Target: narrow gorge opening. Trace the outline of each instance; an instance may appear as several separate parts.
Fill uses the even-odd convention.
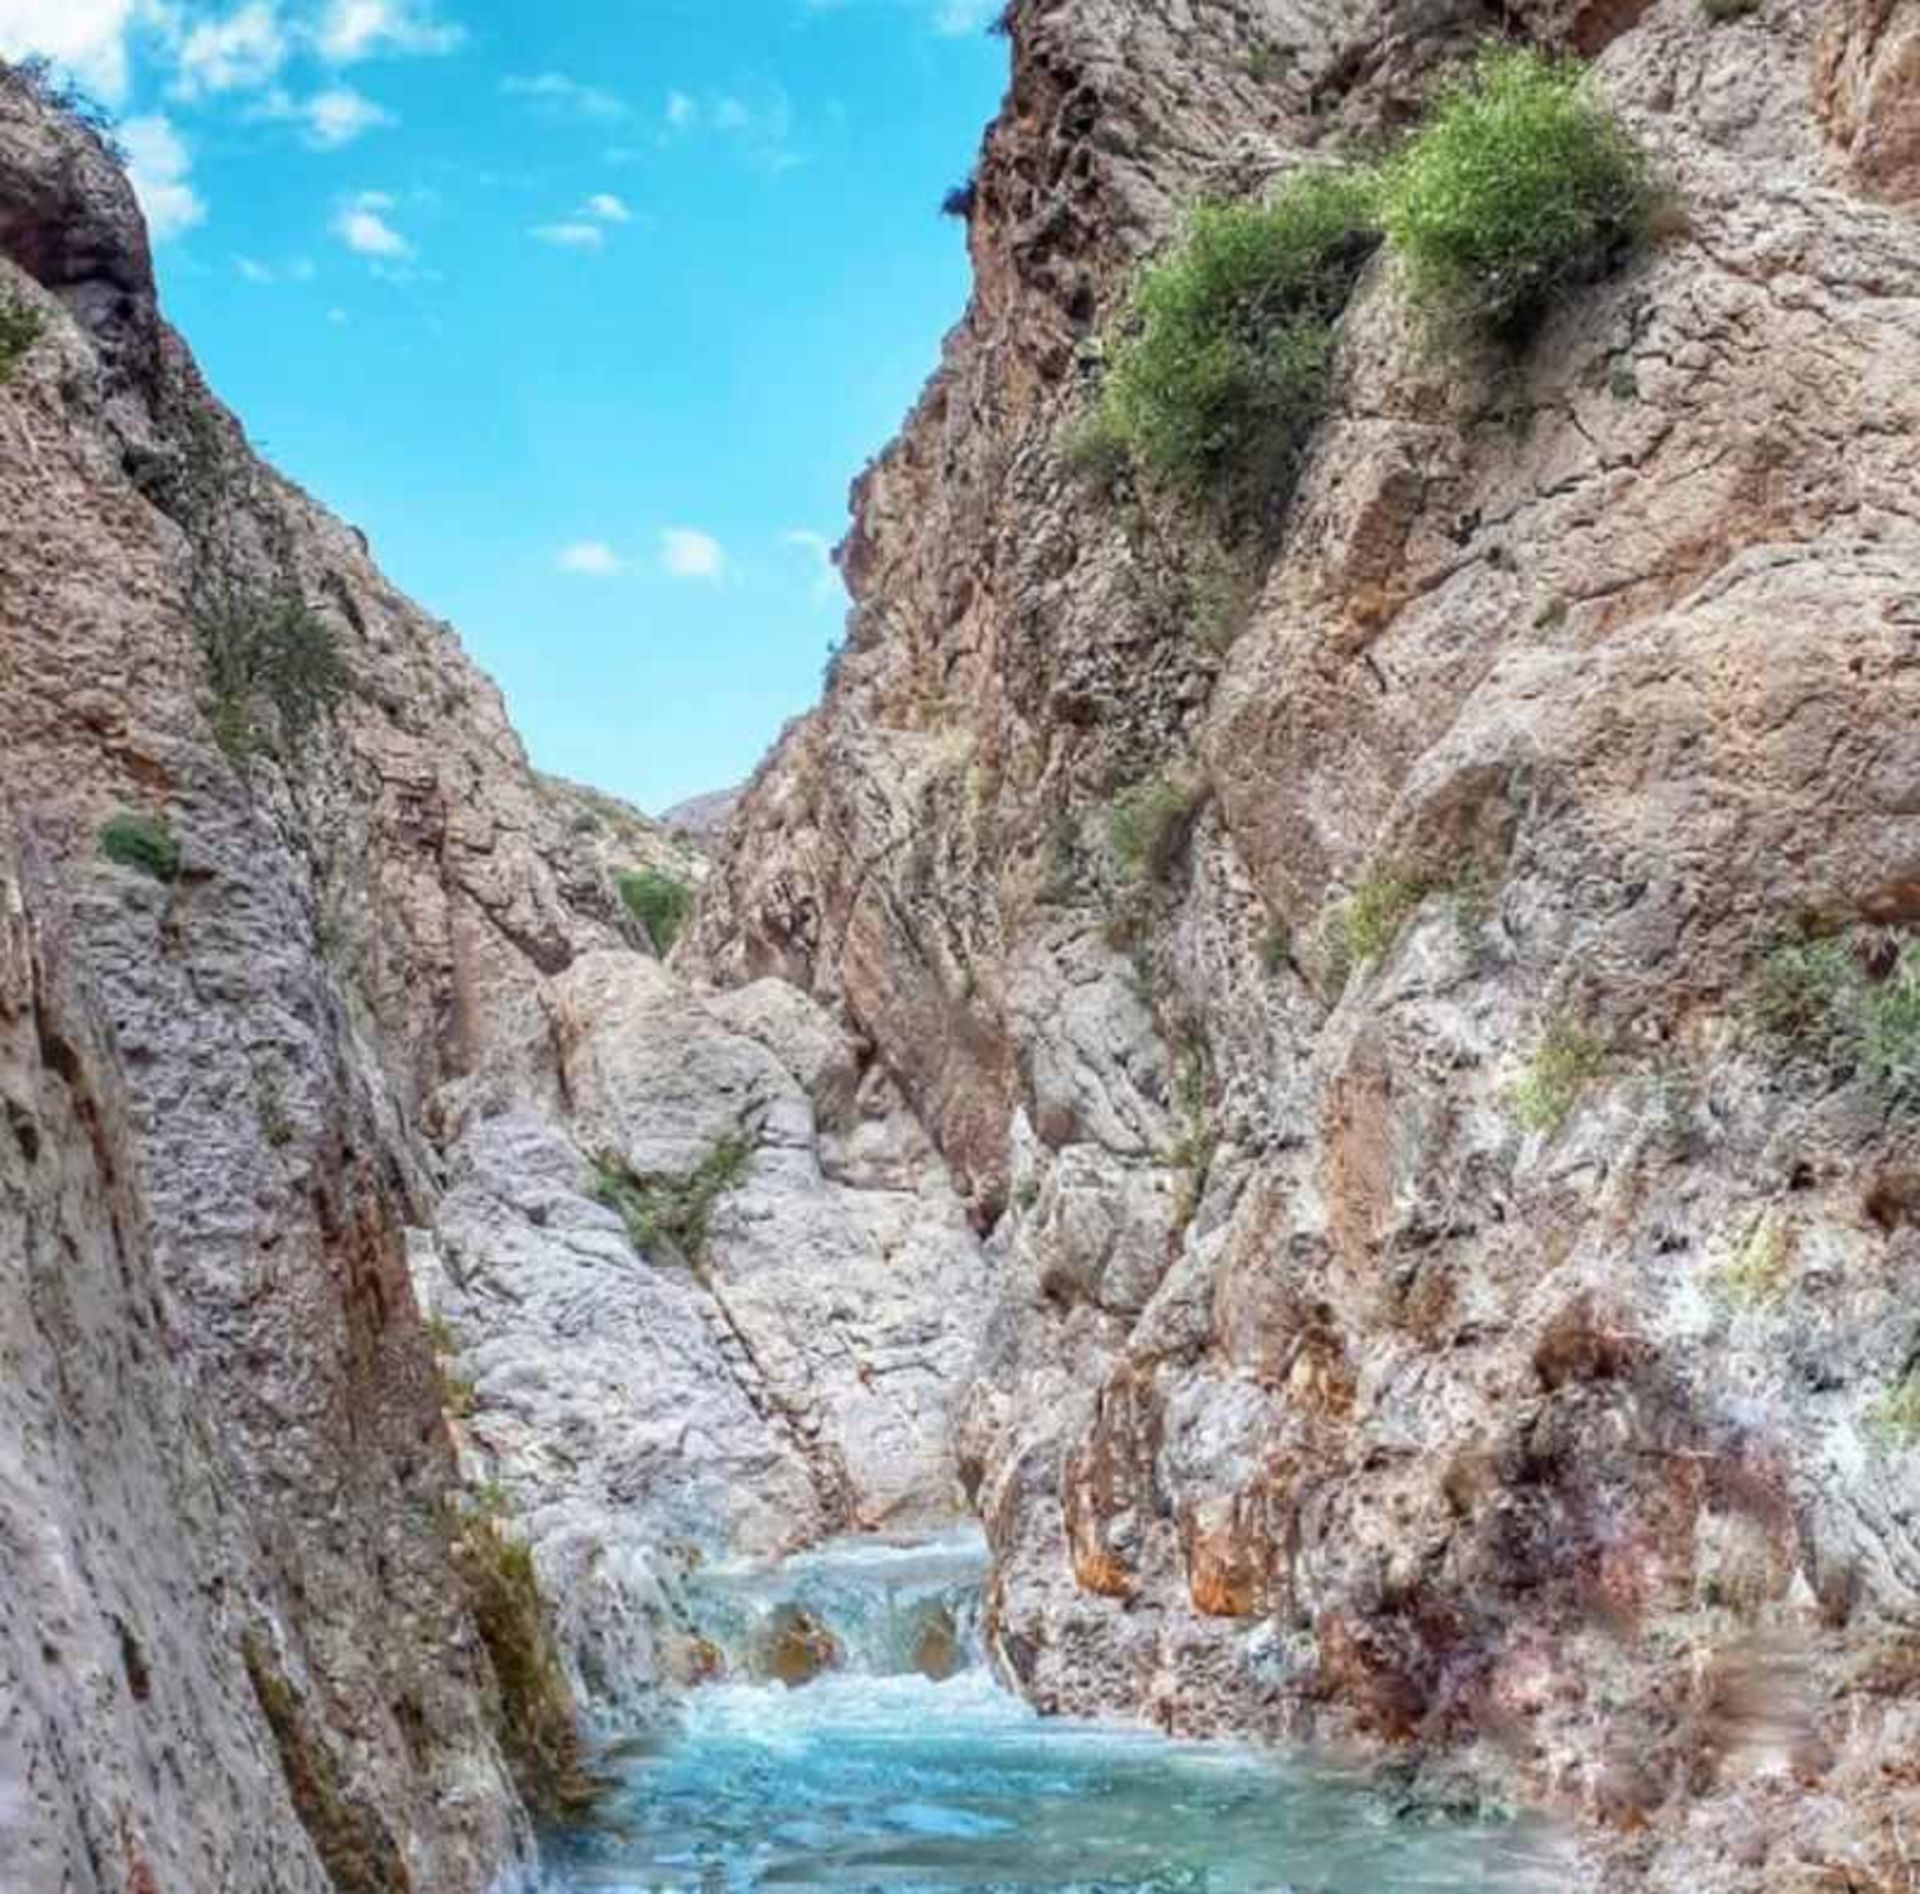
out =
[[[1915,0],[562,0],[0,0],[0,1894],[741,1894],[764,1888],[1078,1894],[1915,1894],[1920,1855],[1920,17]]]

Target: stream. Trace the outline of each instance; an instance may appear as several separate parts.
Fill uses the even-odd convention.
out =
[[[1044,1719],[994,1682],[980,1651],[977,1620],[983,1552],[976,1539],[956,1537],[913,1548],[858,1541],[824,1548],[766,1570],[711,1573],[700,1584],[701,1623],[727,1659],[727,1678],[691,1692],[671,1735],[609,1758],[618,1783],[589,1828],[545,1837],[548,1894],[652,1894],[653,1889],[723,1894],[752,1889],[913,1890],[1055,1890],[1059,1894],[1397,1894],[1419,1890],[1548,1894],[1566,1881],[1549,1834],[1531,1825],[1406,1820],[1391,1797],[1358,1775],[1252,1746],[1173,1741],[1136,1726]]]

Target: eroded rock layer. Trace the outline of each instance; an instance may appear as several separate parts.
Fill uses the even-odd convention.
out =
[[[112,153],[25,73],[0,76],[0,1279],[0,1881],[11,1894],[475,1893],[518,1886],[531,1861],[529,1810],[576,1787],[572,1716],[617,1722],[670,1675],[691,1635],[670,1587],[695,1560],[798,1546],[829,1530],[952,1519],[962,1504],[948,1422],[985,1327],[988,1267],[943,1166],[866,1047],[789,987],[695,1001],[663,970],[614,885],[630,869],[692,879],[699,862],[629,809],[532,773],[491,683],[372,566],[364,540],[259,463],[157,311],[144,228]]]
[[[1317,1730],[1478,1759],[1486,1777],[1589,1819],[1597,1872],[1634,1887],[1896,1886],[1910,1869],[1920,1580],[1914,1366],[1920,1157],[1911,1098],[1783,1036],[1768,957],[1793,937],[1833,941],[1868,985],[1911,978],[1920,900],[1919,232],[1910,209],[1914,22],[1888,5],[1309,5],[1300,0],[1014,0],[1014,89],[986,144],[971,201],[976,296],[907,430],[860,482],[845,563],[855,610],[822,710],[789,732],[737,809],[699,920],[698,955],[722,979],[782,975],[870,1037],[945,1154],[1006,1282],[960,1444],[996,1552],[991,1621],[1004,1670],[1044,1706],[1147,1711],[1175,1729]],[[1252,190],[1297,164],[1404,128],[1466,50],[1496,31],[1593,58],[1597,83],[1656,155],[1671,203],[1647,258],[1571,300],[1516,363],[1433,348],[1379,257],[1342,322],[1334,392],[1271,562],[1254,579],[1204,523],[1143,489],[1091,490],[1066,452],[1129,274],[1195,196]],[[1115,800],[1158,777],[1190,826],[1143,888],[1110,839]]]

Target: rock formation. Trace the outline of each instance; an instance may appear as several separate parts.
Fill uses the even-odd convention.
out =
[[[945,1153],[1006,1284],[962,1429],[962,1459],[996,1550],[990,1615],[1004,1672],[1045,1707],[1146,1712],[1174,1729],[1304,1731],[1477,1760],[1487,1778],[1590,1819],[1597,1873],[1628,1887],[1895,1887],[1911,1872],[1916,1584],[1916,1096],[1791,1033],[1807,969],[1911,1008],[1920,861],[1914,449],[1920,424],[1920,228],[1912,220],[1913,20],[1886,4],[1655,5],[1014,0],[1014,84],[972,189],[973,302],[903,435],[860,480],[843,564],[855,606],[823,707],[785,736],[737,810],[698,924],[697,958],[716,978],[792,980],[867,1035]],[[1517,361],[1434,350],[1380,255],[1341,323],[1334,390],[1270,563],[1149,490],[1081,478],[1070,447],[1131,274],[1195,197],[1254,191],[1300,162],[1398,133],[1474,43],[1499,31],[1593,58],[1596,83],[1656,155],[1671,207],[1645,260],[1574,298]],[[1144,875],[1115,850],[1111,812],[1150,788],[1167,844]]]
[[[23,1891],[483,1890],[521,1874],[560,1686],[602,1728],[646,1715],[645,1689],[711,1670],[686,1580],[705,1561],[980,1511],[994,1550],[987,1630],[1004,1676],[1046,1708],[1145,1714],[1173,1729],[1313,1735],[1419,1759],[1418,1794],[1523,1796],[1580,1818],[1592,1886],[1792,1890],[1904,1886],[1920,1824],[1920,1487],[1920,739],[1915,19],[1893,1],[1013,0],[1014,83],[969,195],[976,294],[907,430],[856,488],[850,633],[819,711],[790,728],[731,813],[691,936],[663,967],[620,908],[617,871],[697,864],[629,811],[532,773],[491,686],[374,568],[363,540],[259,464],[158,315],[144,231],[111,153],[16,73],[0,77],[0,1882]],[[1130,279],[1199,195],[1238,195],[1414,124],[1444,77],[1490,32],[1576,52],[1659,161],[1669,206],[1650,254],[1574,296],[1519,357],[1435,350],[1381,253],[1340,321],[1332,394],[1275,544],[1262,555],[1145,481],[1089,475],[1075,446]],[[504,1581],[523,1542],[550,1608]]]
[[[0,1339],[0,1882],[13,1894],[471,1893],[516,1885],[531,1858],[526,1800],[563,1792],[572,1707],[610,1722],[674,1657],[673,1575],[696,1558],[785,1547],[840,1527],[952,1517],[961,1502],[947,1420],[985,1324],[988,1267],[940,1162],[869,1053],[796,991],[769,987],[696,1002],[641,947],[610,878],[623,867],[693,868],[689,852],[608,799],[541,779],[452,635],[391,590],[360,537],[260,464],[157,312],[145,231],[112,151],[26,72],[0,76]],[[600,1200],[692,1202],[713,1143],[732,1154],[688,1226],[622,1217]]]

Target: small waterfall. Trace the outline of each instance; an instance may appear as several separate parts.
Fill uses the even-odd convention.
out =
[[[907,1544],[874,1539],[835,1542],[777,1563],[718,1565],[695,1575],[684,1588],[685,1608],[712,1653],[711,1673],[715,1678],[800,1685],[832,1672],[875,1678],[919,1675],[940,1683],[984,1661],[980,1635],[981,1589],[987,1562],[985,1542],[977,1529],[967,1528],[934,1540]]]
[[[1312,1761],[1232,1744],[1179,1744],[1143,1728],[1046,1720],[995,1684],[980,1647],[984,1544],[976,1531],[924,1542],[840,1541],[776,1564],[727,1563],[699,1569],[679,1589],[675,1607],[705,1657],[668,1730],[635,1738],[607,1757],[618,1784],[590,1826],[545,1837],[548,1894],[744,1894],[764,1888],[933,1894],[1023,1889],[1059,1894],[1375,1894],[1391,1889],[1450,1894],[1548,1894],[1569,1884],[1559,1844],[1535,1828],[1498,1822],[1407,1823],[1377,1787]]]

